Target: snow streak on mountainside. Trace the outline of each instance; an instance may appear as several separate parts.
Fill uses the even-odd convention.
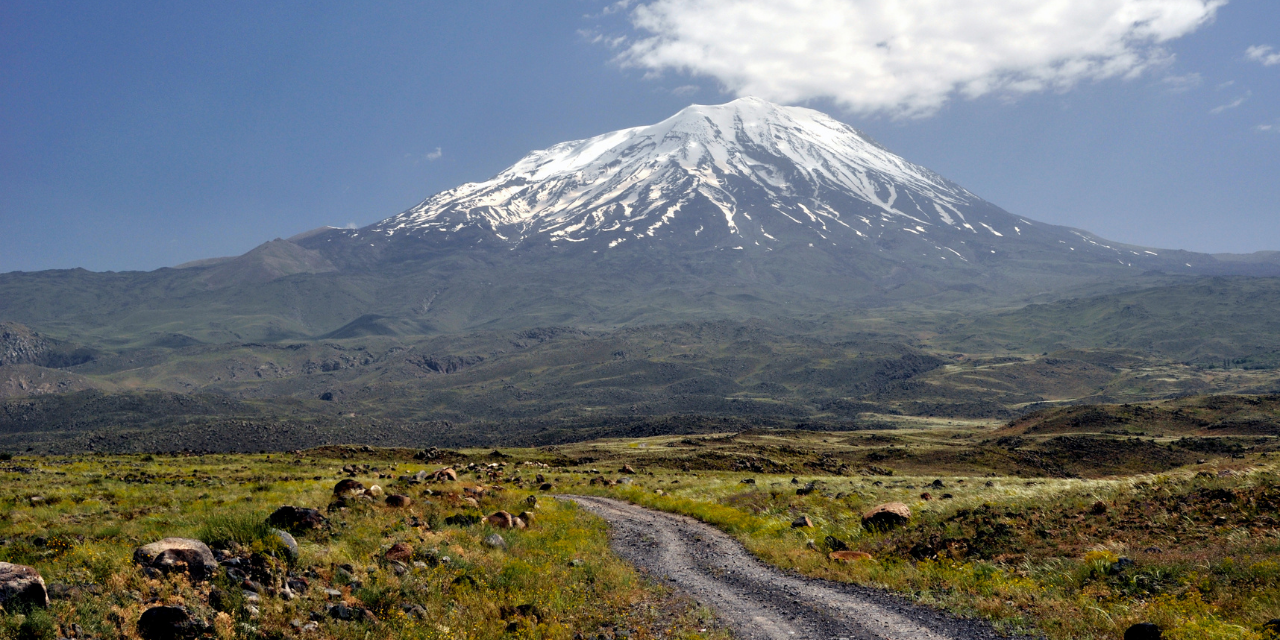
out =
[[[744,98],[719,106],[694,105],[657,124],[618,131],[533,152],[489,181],[466,184],[431,197],[412,209],[364,229],[343,233],[354,238],[387,239],[408,236],[451,243],[520,245],[538,243],[603,250],[659,242],[687,247],[772,250],[785,245],[903,252],[931,259],[971,262],[979,252],[984,259],[1004,246],[1035,244],[1055,252],[1072,252],[1123,264],[1149,257],[1131,247],[1113,246],[1089,234],[1032,222],[1004,211],[929,170],[889,152],[854,128],[812,109],[779,106],[759,99]]]

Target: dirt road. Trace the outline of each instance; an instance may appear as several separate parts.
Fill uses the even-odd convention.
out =
[[[657,579],[663,580],[715,611],[733,629],[736,637],[754,640],[798,639],[899,640],[977,640],[1003,637],[982,623],[960,620],[876,590],[784,573],[757,560],[727,534],[690,518],[654,511],[612,499],[583,496],[563,496],[611,523],[613,546],[617,553]]]

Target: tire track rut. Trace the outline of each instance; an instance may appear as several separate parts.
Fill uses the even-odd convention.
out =
[[[982,622],[959,619],[875,589],[803,577],[767,565],[750,555],[740,543],[717,529],[687,517],[655,511],[617,500],[590,496],[559,496],[606,520],[611,526],[611,544],[618,554],[656,579],[661,579],[716,612],[734,632],[736,637],[752,640],[793,640],[803,638],[842,640],[984,640],[1004,637]]]

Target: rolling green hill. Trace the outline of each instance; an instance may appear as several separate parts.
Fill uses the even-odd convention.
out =
[[[960,323],[934,342],[940,347],[975,352],[1049,352],[1064,349],[1117,349],[1135,352],[1148,357],[1217,368],[1275,369],[1280,363],[1280,278],[1213,277],[1167,285],[1028,306],[1007,312],[981,315]]]

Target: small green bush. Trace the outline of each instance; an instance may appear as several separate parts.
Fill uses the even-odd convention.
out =
[[[16,635],[16,640],[54,640],[57,636],[57,629],[53,618],[45,609],[31,609],[18,629]]]
[[[272,532],[272,527],[266,523],[264,516],[256,513],[245,513],[243,514],[215,515],[207,519],[200,529],[197,537],[212,547],[226,547],[233,542],[242,546],[267,545],[273,546],[278,539]]]

